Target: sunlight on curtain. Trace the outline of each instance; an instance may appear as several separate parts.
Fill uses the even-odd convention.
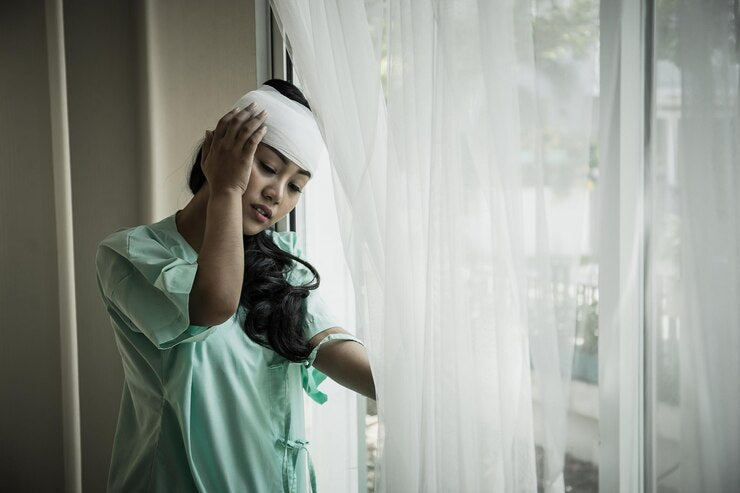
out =
[[[592,223],[597,164],[595,160],[598,25],[595,2],[436,2],[318,2],[273,0],[276,16],[292,47],[291,55],[329,147],[338,229],[355,292],[355,328],[364,335],[376,380],[379,427],[376,491],[536,491],[538,483],[547,491],[564,491],[568,482],[563,475],[566,453],[593,465],[597,446],[596,340],[597,268]],[[576,422],[580,426],[572,439],[567,432]],[[579,380],[571,390],[571,374]]]
[[[713,0],[700,3],[670,0],[656,2],[655,47],[655,103],[653,115],[652,170],[652,234],[654,238],[651,259],[649,327],[653,380],[650,398],[653,412],[652,448],[653,476],[649,479],[658,492],[735,491],[740,483],[740,380],[740,308],[740,232],[738,192],[740,188],[740,148],[738,92],[740,64],[738,3]]]

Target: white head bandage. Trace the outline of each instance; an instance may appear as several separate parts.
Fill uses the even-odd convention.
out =
[[[308,108],[284,96],[272,86],[264,84],[257,89],[249,92],[244,95],[234,104],[234,108],[243,108],[255,101],[257,112],[264,110],[268,113],[264,123],[267,127],[267,131],[260,141],[275,148],[300,167],[310,172],[313,178],[323,161],[328,161],[328,151],[313,114]]]

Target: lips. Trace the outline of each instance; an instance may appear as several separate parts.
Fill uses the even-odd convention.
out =
[[[268,219],[272,217],[272,211],[270,208],[260,204],[252,204],[252,207],[259,211],[261,214],[268,218]]]

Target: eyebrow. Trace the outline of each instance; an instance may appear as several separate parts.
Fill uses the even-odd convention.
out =
[[[284,154],[279,151],[272,146],[263,142],[262,143],[262,144],[269,148],[279,156],[286,166],[288,162],[289,161]],[[299,166],[299,170],[298,173],[307,176],[311,179],[311,173],[306,170],[305,170]]]

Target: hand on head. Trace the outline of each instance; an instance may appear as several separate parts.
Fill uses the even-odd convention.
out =
[[[224,115],[219,121],[214,131],[207,131],[202,149],[201,166],[209,186],[211,193],[223,191],[236,191],[242,194],[246,191],[252,169],[254,156],[259,143],[266,132],[266,127],[262,124],[267,115],[266,110],[256,114],[255,103],[241,109],[235,108]]]

